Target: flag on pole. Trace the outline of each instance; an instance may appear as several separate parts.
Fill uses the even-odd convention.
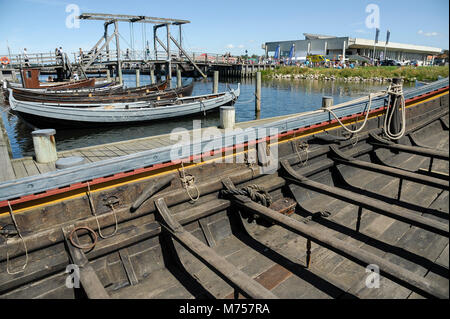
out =
[[[378,43],[379,33],[380,30],[377,28],[376,28],[375,43],[375,44]]]
[[[289,55],[289,59],[292,60],[295,54],[295,44],[292,44],[292,45]]]
[[[391,31],[387,30],[386,41],[386,46],[388,44],[390,36],[390,32]]]
[[[274,59],[279,59],[280,57],[280,45],[278,45],[275,51]]]

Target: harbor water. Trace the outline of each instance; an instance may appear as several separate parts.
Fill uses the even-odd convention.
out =
[[[323,96],[332,96],[336,104],[367,95],[371,92],[375,92],[386,89],[387,84],[379,83],[375,84],[370,82],[360,83],[337,81],[288,80],[270,80],[262,82],[260,119],[314,110],[320,107]],[[179,118],[150,122],[142,124],[76,129],[59,129],[56,133],[57,149],[60,151],[145,137],[169,133],[174,129],[180,127],[188,129],[193,129],[193,120],[202,120],[202,127],[219,126],[219,112],[217,110],[206,114],[200,114],[187,118]],[[17,158],[33,155],[32,128],[19,117],[12,113],[6,106],[2,105],[1,110],[4,125],[10,141],[13,158]],[[241,85],[241,94],[236,105],[236,122],[250,121],[258,118],[255,112],[255,79],[231,79],[226,82],[222,81],[219,84],[219,92],[236,87],[239,81]],[[212,93],[212,78],[195,80],[193,95],[198,95]],[[124,74],[124,84],[129,87],[135,86],[135,76],[130,74]],[[150,80],[149,75],[140,75],[141,85],[149,84]],[[190,83],[191,78],[183,79],[183,84]],[[43,130],[49,127],[38,127]],[[176,84],[176,79],[174,79],[174,87]]]

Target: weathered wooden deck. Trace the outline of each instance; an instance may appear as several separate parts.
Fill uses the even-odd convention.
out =
[[[2,168],[0,170],[0,182],[3,181],[14,179],[16,176],[10,161],[11,155],[9,148],[9,141],[1,119],[0,117],[0,163],[2,164]]]
[[[84,157],[87,162],[94,162],[140,152],[175,144],[179,141],[170,140],[170,134],[160,135],[147,137],[93,146],[58,152],[58,158],[64,158],[74,156],[79,156]],[[4,175],[7,171],[2,171],[0,177],[0,181],[15,179],[36,175],[56,170],[54,163],[42,164],[35,162],[32,156],[10,160],[12,171],[9,172],[10,175]],[[244,129],[255,126],[273,122],[295,116],[297,114],[274,117],[246,122],[236,123],[236,128]],[[6,161],[7,151],[1,159]],[[194,131],[190,131],[191,137]],[[56,134],[56,141],[59,139]]]

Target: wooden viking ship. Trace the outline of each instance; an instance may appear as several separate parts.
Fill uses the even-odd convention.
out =
[[[449,298],[448,258],[449,240],[449,158],[448,154],[449,104],[449,78],[402,93],[397,87],[379,95],[330,108],[322,109],[256,128],[265,134],[254,135],[250,129],[205,141],[193,141],[188,155],[167,147],[70,168],[0,184],[0,268],[0,295],[5,298],[329,298]],[[80,276],[80,288],[65,285],[72,269],[78,269]],[[377,271],[381,276],[379,289],[371,289],[366,276]]]

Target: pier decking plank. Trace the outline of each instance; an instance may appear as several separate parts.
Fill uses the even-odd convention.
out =
[[[2,163],[2,168],[0,171],[0,181],[4,181],[14,179],[15,176],[14,171],[12,166],[8,149],[8,144],[9,142],[4,134],[3,128],[3,124],[1,122],[0,127],[0,163]],[[0,122],[2,121],[0,117]]]
[[[18,179],[29,176],[25,168],[22,160],[14,160],[11,162],[14,170],[15,178]]]
[[[36,165],[36,163],[34,160],[30,159],[27,159],[23,161],[25,168],[28,174],[28,176],[31,176],[40,174],[40,173]]]

